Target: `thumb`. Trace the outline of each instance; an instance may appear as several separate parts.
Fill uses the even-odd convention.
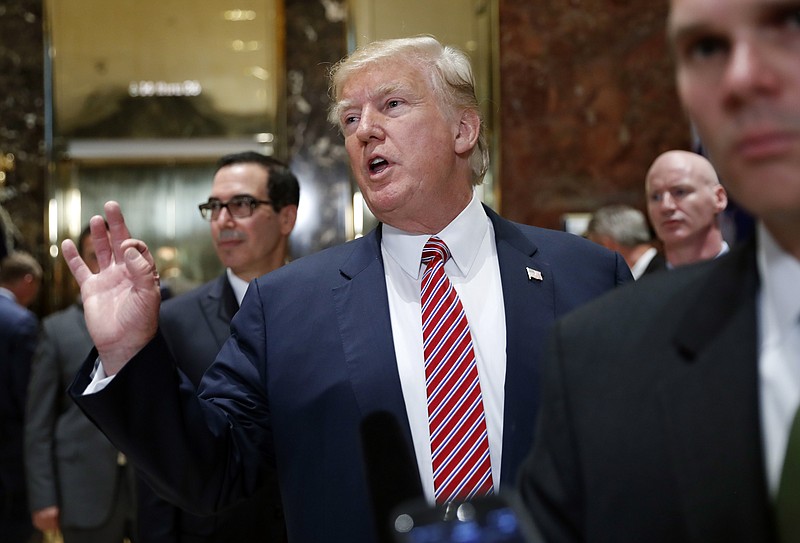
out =
[[[157,272],[152,259],[148,259],[149,252],[145,246],[133,246],[127,248],[124,253],[125,265],[129,275],[137,286],[142,286],[146,287],[152,285],[154,278],[157,278]]]

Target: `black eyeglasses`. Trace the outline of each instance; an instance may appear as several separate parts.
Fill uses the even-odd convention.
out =
[[[231,198],[227,203],[215,198],[211,198],[205,203],[199,205],[198,207],[202,216],[205,220],[212,221],[217,220],[223,208],[227,208],[230,214],[235,218],[246,218],[252,216],[254,209],[260,205],[271,205],[271,201],[259,200],[252,196],[248,195],[238,195]]]

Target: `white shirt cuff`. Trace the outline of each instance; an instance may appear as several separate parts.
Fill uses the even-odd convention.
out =
[[[107,376],[102,365],[101,361],[98,356],[95,362],[93,371],[90,376],[93,379],[83,392],[83,395],[93,394],[102,390],[113,380],[114,376]]]

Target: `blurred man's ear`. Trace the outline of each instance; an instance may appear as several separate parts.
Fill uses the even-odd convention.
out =
[[[278,212],[278,218],[280,225],[280,230],[283,235],[288,236],[292,231],[296,221],[298,208],[297,205],[288,204],[281,208],[280,212]]]
[[[717,213],[720,213],[726,209],[728,202],[727,193],[723,186],[718,184],[714,188],[716,203],[716,209]]]

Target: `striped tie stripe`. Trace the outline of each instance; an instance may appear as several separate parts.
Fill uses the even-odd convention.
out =
[[[463,307],[452,284],[444,272],[444,264],[450,255],[446,245],[438,238],[432,236],[423,249],[422,261],[426,268],[422,278],[421,297],[423,341],[434,481],[434,491],[437,503],[443,503],[458,499],[467,499],[492,492],[491,466],[482,397],[471,335]]]

